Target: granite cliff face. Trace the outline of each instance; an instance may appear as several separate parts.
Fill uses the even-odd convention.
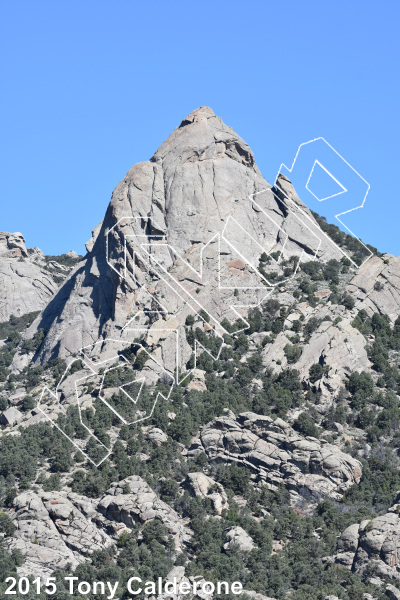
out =
[[[135,164],[115,190],[103,221],[93,232],[85,259],[65,283],[37,320],[35,326],[49,329],[38,358],[42,363],[55,355],[66,357],[99,339],[125,339],[122,330],[132,314],[144,309],[160,311],[160,317],[166,318],[160,310],[160,304],[182,324],[186,316],[186,292],[192,300],[195,293],[198,305],[222,318],[232,294],[225,291],[221,298],[207,283],[218,279],[213,258],[217,252],[215,234],[221,234],[223,239],[220,250],[226,282],[232,288],[250,287],[261,283],[257,268],[261,252],[282,251],[283,256],[298,256],[302,261],[317,256],[324,259],[342,256],[336,247],[323,237],[312,215],[300,201],[288,181],[283,176],[275,189],[262,178],[249,146],[209,108],[203,107],[192,112],[174,131],[149,161]],[[207,273],[201,280],[194,278],[188,263],[198,268],[202,250]],[[179,293],[166,287],[167,272],[179,283]],[[275,273],[281,268],[275,263],[271,268]]]

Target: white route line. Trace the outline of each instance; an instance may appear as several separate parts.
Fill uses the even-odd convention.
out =
[[[334,216],[343,226],[367,251],[369,255],[362,263],[361,265],[357,265],[345,251],[341,248],[317,225],[324,237],[329,241],[345,256],[349,259],[356,268],[358,268],[366,263],[372,255],[372,253],[369,249],[350,229],[339,217],[340,217],[363,207],[370,189],[370,185],[352,165],[328,142],[323,137],[319,137],[300,144],[295,155],[291,168],[288,168],[285,163],[281,163],[281,164],[275,179],[275,184],[288,200],[293,202],[278,183],[278,178],[280,174],[285,174],[281,171],[284,167],[288,172],[292,173],[302,148],[317,141],[322,141],[367,185],[366,191],[360,205],[339,213]],[[320,162],[319,164],[343,188],[342,184],[334,178],[330,172],[326,170]],[[297,207],[309,221],[309,217],[298,207]],[[310,193],[317,197],[307,188]],[[295,192],[299,193],[298,188]],[[346,192],[340,192],[338,195]]]
[[[348,191],[336,177],[327,169],[323,166],[319,160],[315,160],[311,171],[306,184],[306,189],[320,202],[336,197]],[[314,172],[315,167],[317,164],[327,173],[329,177],[335,181],[342,189],[342,191],[336,193],[326,197],[320,198],[308,187],[311,179]]]

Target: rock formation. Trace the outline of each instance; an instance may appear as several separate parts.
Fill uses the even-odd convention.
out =
[[[346,528],[338,539],[336,555],[326,560],[332,564],[336,564],[361,574],[368,566],[372,566],[375,572],[383,576],[388,576],[400,581],[400,504],[395,503],[386,514],[376,517],[371,520],[365,520],[358,524],[354,524]]]
[[[188,473],[187,477],[186,484],[194,495],[201,498],[211,500],[215,510],[219,514],[221,514],[222,510],[229,508],[227,496],[222,485],[218,483],[212,478],[200,472]]]
[[[15,500],[11,515],[17,530],[9,545],[9,550],[18,549],[26,560],[19,573],[39,576],[50,575],[54,569],[64,569],[69,563],[73,568],[86,560],[85,555],[90,554],[95,550],[106,548],[111,545],[112,540],[107,533],[95,524],[94,519],[96,514],[95,503],[89,499],[71,493],[67,494],[54,492],[48,493],[41,491],[37,493],[31,492],[22,493]]]
[[[159,312],[165,318],[159,305],[167,303],[167,312],[175,314],[182,326],[187,314],[186,294],[200,306],[222,318],[226,315],[227,291],[220,298],[215,290],[216,274],[214,267],[197,282],[191,269],[199,266],[201,251],[209,267],[217,250],[217,234],[223,237],[221,249],[225,278],[235,287],[250,287],[257,279],[259,287],[258,259],[262,252],[281,250],[285,256],[297,255],[303,259],[318,256],[324,259],[341,256],[337,248],[326,239],[321,240],[321,233],[312,215],[301,202],[286,178],[281,177],[279,188],[275,189],[262,178],[250,149],[245,142],[216,116],[210,108],[202,107],[192,112],[174,131],[150,160],[135,165],[115,189],[103,222],[94,230],[87,257],[68,279],[34,324],[49,330],[39,356],[41,362],[55,355],[66,357],[99,339],[111,338],[125,339],[127,331],[121,331],[131,315],[145,309]],[[179,294],[166,289],[163,273],[179,283]],[[145,316],[135,324],[144,323]],[[272,270],[280,270],[275,263]]]
[[[252,539],[243,528],[239,526],[236,526],[226,532],[226,541],[224,545],[224,549],[227,550],[238,548],[242,552],[250,552],[255,546],[254,542]]]
[[[316,408],[321,412],[326,412],[343,385],[348,375],[355,371],[360,372],[370,370],[371,364],[367,355],[365,338],[358,330],[353,327],[344,307],[340,305],[319,305],[312,307],[305,303],[295,304],[293,297],[291,313],[285,324],[289,330],[294,322],[302,316],[306,325],[312,319],[316,319],[320,323],[302,348],[302,354],[296,362],[294,368],[299,371],[300,377],[304,382],[309,382],[309,370],[312,365],[318,363],[328,368],[319,381],[317,387],[321,392],[321,404]],[[291,366],[286,359],[284,348],[289,342],[287,329],[277,335],[273,343],[266,345],[262,353],[264,365],[269,367],[278,373]],[[289,305],[282,294],[278,293],[275,297],[284,305]],[[354,308],[353,316],[358,312]]]
[[[371,315],[375,312],[389,315],[393,322],[399,314],[400,298],[400,258],[389,255],[383,255],[382,258],[375,256],[370,259],[359,270],[348,286],[347,290],[356,300],[356,306],[358,310],[363,308]]]
[[[133,475],[128,478],[118,483],[113,484],[106,494],[100,501],[98,505],[98,509],[100,513],[110,520],[119,522],[131,528],[137,523],[144,523],[154,519],[158,519],[166,526],[168,531],[174,537],[176,549],[180,549],[185,542],[189,540],[190,536],[190,532],[184,525],[177,514],[170,506],[159,499],[153,490],[147,485],[145,481],[138,476]]]
[[[42,310],[47,304],[58,288],[57,284],[51,276],[50,272],[45,270],[43,266],[37,263],[37,253],[28,254],[22,234],[18,233],[13,234],[0,231],[0,322],[7,321],[13,315],[18,317],[25,314]]]
[[[80,562],[85,562],[93,551],[106,548],[113,544],[123,532],[132,530],[137,523],[143,523],[158,518],[173,536],[177,550],[190,539],[191,533],[172,508],[160,500],[147,484],[139,476],[133,476],[114,484],[100,500],[92,500],[74,493],[56,492],[25,492],[16,497],[10,515],[17,529],[9,544],[9,550],[18,549],[26,560],[19,573],[39,576],[50,575],[54,569],[64,569],[69,563],[74,569]]]
[[[290,425],[281,419],[275,419],[250,413],[242,413],[236,418],[232,415],[216,419],[203,428],[198,439],[189,450],[189,454],[195,455],[203,450],[212,462],[229,464],[235,462],[248,467],[257,481],[268,484],[271,489],[277,489],[281,484],[290,490],[293,502],[297,504],[302,498],[312,502],[317,502],[326,496],[338,499],[352,485],[359,482],[362,474],[362,467],[359,461],[340,451],[336,446],[309,437],[305,438],[294,431]]]

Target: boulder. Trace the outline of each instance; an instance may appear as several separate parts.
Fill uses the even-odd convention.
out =
[[[200,369],[194,369],[192,374],[193,378],[186,387],[187,391],[193,391],[191,390],[202,391],[206,391],[207,389],[205,381],[205,371]]]
[[[20,421],[23,417],[23,414],[17,409],[13,406],[3,412],[0,416],[0,423],[4,425],[14,425]]]
[[[390,585],[387,585],[385,590],[387,597],[388,595],[389,600],[400,600],[400,590],[393,585],[389,584]]]
[[[0,257],[27,257],[28,253],[25,244],[25,240],[22,234],[18,232],[14,233],[4,232],[0,232]]]
[[[241,526],[235,526],[227,531],[225,538],[224,549],[227,550],[238,548],[242,552],[250,552],[255,546],[253,540]]]
[[[203,473],[199,472],[189,473],[186,479],[186,484],[195,496],[205,499],[210,499],[213,504],[214,508],[218,514],[222,514],[222,510],[229,508],[227,496],[222,485]]]
[[[90,240],[88,240],[85,244],[85,245],[87,252],[91,252],[96,241],[102,226],[103,221],[102,223],[101,221],[92,231]]]
[[[15,406],[20,404],[27,393],[25,389],[26,388],[19,388],[12,392],[13,393],[8,396],[8,400],[11,405]]]
[[[161,444],[166,442],[168,439],[168,437],[161,429],[157,428],[153,428],[147,432],[146,436],[151,443],[156,447],[160,446]]]

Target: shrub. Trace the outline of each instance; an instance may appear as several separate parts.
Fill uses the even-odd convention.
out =
[[[309,379],[311,383],[316,383],[322,376],[324,371],[322,365],[318,363],[316,363],[311,366],[309,370]]]
[[[290,344],[286,344],[284,348],[284,352],[288,363],[290,364],[294,363],[300,358],[302,351],[302,350],[299,346],[295,346]]]
[[[235,493],[242,494],[246,494],[249,489],[250,483],[250,475],[249,470],[242,466],[235,463],[227,467],[222,467],[218,470],[216,478],[218,482],[222,484],[226,488],[231,490]]]
[[[193,315],[192,314],[188,314],[190,315],[187,315],[186,320],[185,322],[186,326],[192,326],[194,324],[195,320]]]
[[[33,409],[34,408],[36,403],[32,396],[28,395],[23,398],[22,405],[21,404],[22,411],[27,412]]]
[[[342,305],[346,307],[345,308],[349,310],[353,309],[355,305],[355,301],[353,297],[349,295],[346,295],[342,300]]]
[[[13,522],[8,516],[8,515],[2,512],[0,512],[0,533],[3,533],[6,537],[8,536],[12,536],[16,529],[16,528]]]
[[[292,321],[292,329],[295,333],[299,333],[301,330],[302,324],[300,320],[299,319]]]
[[[314,261],[308,261],[310,262],[305,262],[301,264],[301,268],[303,272],[310,276],[313,281],[321,280],[323,278],[322,275],[321,269],[322,265],[318,262]]]
[[[319,431],[310,415],[303,411],[293,423],[293,428],[305,436],[309,436],[319,438]]]
[[[320,323],[320,320],[315,317],[311,317],[304,327],[304,330],[307,335],[311,335],[318,327]]]
[[[24,342],[21,347],[21,353],[26,354],[37,351],[41,345],[45,336],[45,330],[41,328],[35,333],[34,337]]]
[[[210,317],[208,313],[203,309],[202,308],[199,312],[199,316],[206,322],[209,323],[210,321]]]
[[[54,261],[61,265],[69,267],[73,267],[74,266],[82,259],[82,255],[79,255],[76,257],[67,256],[67,254],[63,254],[59,255],[46,255],[45,258],[46,263],[49,263]]]
[[[179,487],[176,481],[172,479],[166,479],[161,482],[160,489],[160,496],[162,500],[170,501],[178,498],[179,494]]]
[[[350,392],[351,394],[355,394],[357,392],[361,392],[365,397],[369,397],[373,394],[374,388],[374,384],[371,375],[365,372],[357,373],[359,372],[353,372],[346,383],[346,387]]]

